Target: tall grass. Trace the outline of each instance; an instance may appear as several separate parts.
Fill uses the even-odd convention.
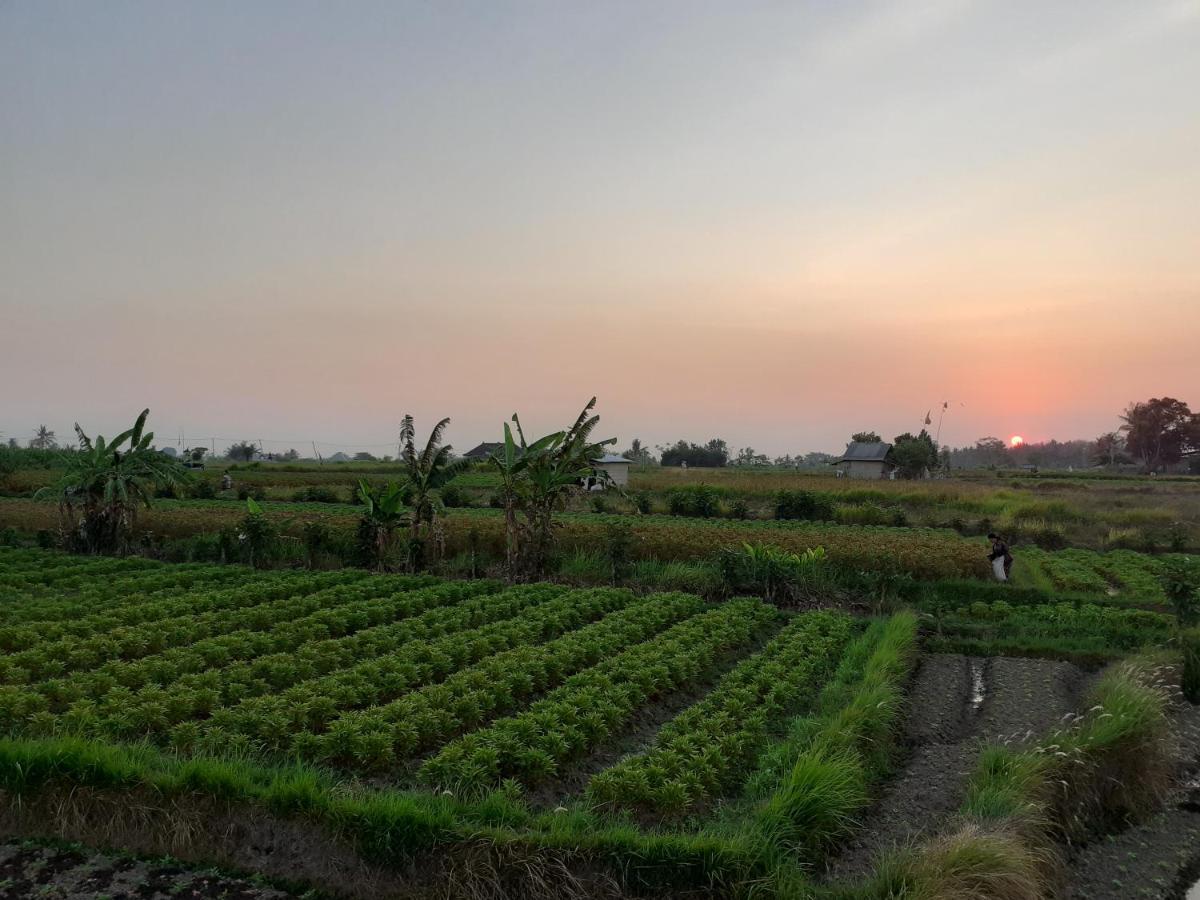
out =
[[[814,715],[794,722],[790,736],[767,756],[748,786],[748,793],[757,803],[752,822],[767,846],[798,857],[801,862],[812,862],[856,828],[858,814],[868,803],[870,785],[887,771],[894,748],[894,731],[902,705],[904,687],[916,658],[917,620],[908,612],[874,622],[865,634],[848,649],[835,676],[822,692]]]
[[[903,851],[883,860],[872,879],[849,894],[862,898],[1018,900],[1037,900],[1055,895],[1061,839],[1077,840],[1139,818],[1157,807],[1170,780],[1169,733],[1161,666],[1147,660],[1119,664],[1104,675],[1090,694],[1088,711],[1030,748],[1002,745],[986,747],[972,776],[955,825],[918,849]]]

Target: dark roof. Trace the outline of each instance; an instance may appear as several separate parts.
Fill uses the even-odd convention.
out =
[[[464,454],[464,458],[484,458],[489,457],[503,446],[501,442],[484,442]]]
[[[852,442],[847,445],[845,453],[837,462],[860,461],[885,462],[892,445],[886,442]]]

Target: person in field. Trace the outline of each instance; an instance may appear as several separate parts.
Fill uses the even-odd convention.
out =
[[[1010,580],[1013,557],[1007,542],[995,533],[989,533],[987,537],[993,543],[988,558],[992,564],[994,575],[998,581],[1006,581]]]

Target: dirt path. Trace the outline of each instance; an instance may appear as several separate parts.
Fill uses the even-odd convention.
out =
[[[161,862],[150,862],[88,851],[23,843],[0,844],[0,898],[18,898],[35,897],[47,900],[124,900],[131,897],[140,900],[198,900],[205,898],[228,900],[287,900],[295,895],[246,880]]]
[[[910,692],[905,729],[909,751],[904,766],[884,788],[880,797],[860,818],[869,825],[828,865],[828,877],[836,880],[868,875],[880,853],[934,833],[961,804],[967,780],[977,761],[980,745],[987,740],[1021,740],[1050,731],[1076,708],[1083,674],[1071,664],[1049,660],[1002,658],[972,658],[950,654],[931,654],[923,659]]]

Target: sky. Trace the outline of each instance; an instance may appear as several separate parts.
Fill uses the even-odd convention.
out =
[[[913,432],[947,400],[942,441],[962,446],[982,436],[1070,439],[1111,431],[1128,402],[1165,394],[1200,403],[1200,0],[1025,2],[568,2],[76,2],[0,0],[0,434],[25,440],[41,422],[67,437],[73,422],[105,434],[126,427],[144,406],[163,444],[261,439],[267,449],[387,450],[406,411],[424,428],[450,415],[449,438],[460,451],[494,438],[514,410],[536,432],[561,428],[596,394],[603,435],[652,444],[719,437],[772,455],[841,448],[852,431]]]

